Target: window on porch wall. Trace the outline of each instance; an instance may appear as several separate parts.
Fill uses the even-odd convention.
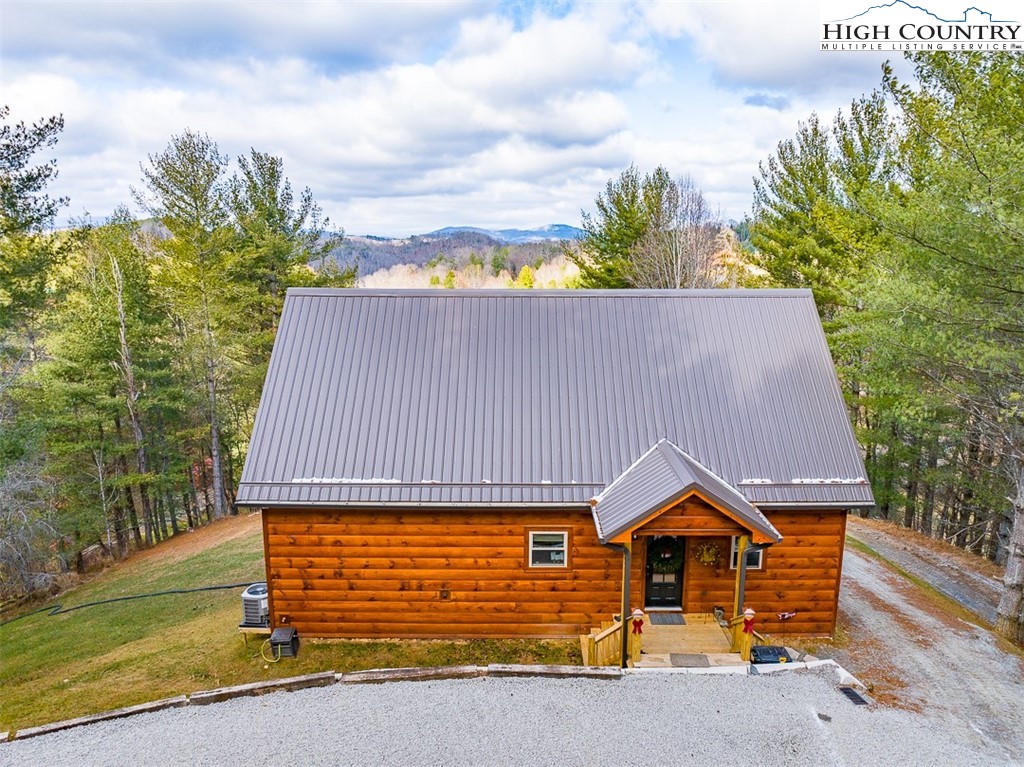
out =
[[[764,550],[757,550],[755,551],[747,551],[746,556],[746,565],[748,570],[758,570],[762,569],[763,557]],[[738,560],[739,540],[739,536],[732,536],[731,541],[730,568],[734,570],[737,568]]]

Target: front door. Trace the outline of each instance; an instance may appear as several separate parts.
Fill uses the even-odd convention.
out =
[[[685,539],[680,537],[666,536],[659,536],[649,539],[647,548],[646,571],[646,607],[665,607],[680,608],[682,603],[682,582],[685,547]]]

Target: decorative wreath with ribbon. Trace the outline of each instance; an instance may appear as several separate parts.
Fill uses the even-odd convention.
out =
[[[701,564],[707,566],[712,566],[718,563],[721,556],[721,551],[718,545],[713,542],[705,542],[696,546],[694,553],[695,559]]]
[[[668,537],[654,539],[650,545],[649,561],[654,572],[664,574],[676,572],[680,569],[683,559],[683,547],[677,539]]]

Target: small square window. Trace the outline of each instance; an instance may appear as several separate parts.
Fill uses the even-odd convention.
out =
[[[555,532],[529,532],[529,567],[567,567],[568,537],[568,532]]]
[[[762,569],[763,559],[763,550],[758,550],[752,551],[748,550],[746,553],[746,566],[747,570],[758,570]],[[731,543],[730,569],[737,569],[739,536],[732,536]]]

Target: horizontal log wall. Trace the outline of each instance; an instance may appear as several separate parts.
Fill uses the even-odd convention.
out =
[[[830,636],[835,629],[845,530],[846,514],[842,511],[769,511],[764,513],[783,536],[783,540],[764,551],[762,570],[747,570],[745,605],[757,610],[757,629],[778,637],[784,632],[788,635]],[[731,618],[736,571],[729,568],[731,537],[690,537],[687,550],[692,552],[702,541],[714,541],[723,554],[717,566],[704,566],[688,556],[684,570],[684,609],[688,612],[703,612],[717,605],[724,607]],[[796,611],[798,615],[784,624],[777,617],[777,613]]]
[[[403,511],[265,510],[263,519],[273,624],[295,626],[301,636],[427,638],[462,637],[567,637],[585,633],[618,611],[621,582],[621,554],[599,544],[589,511]],[[527,535],[529,531],[568,531],[570,548],[568,568],[527,568]]]

